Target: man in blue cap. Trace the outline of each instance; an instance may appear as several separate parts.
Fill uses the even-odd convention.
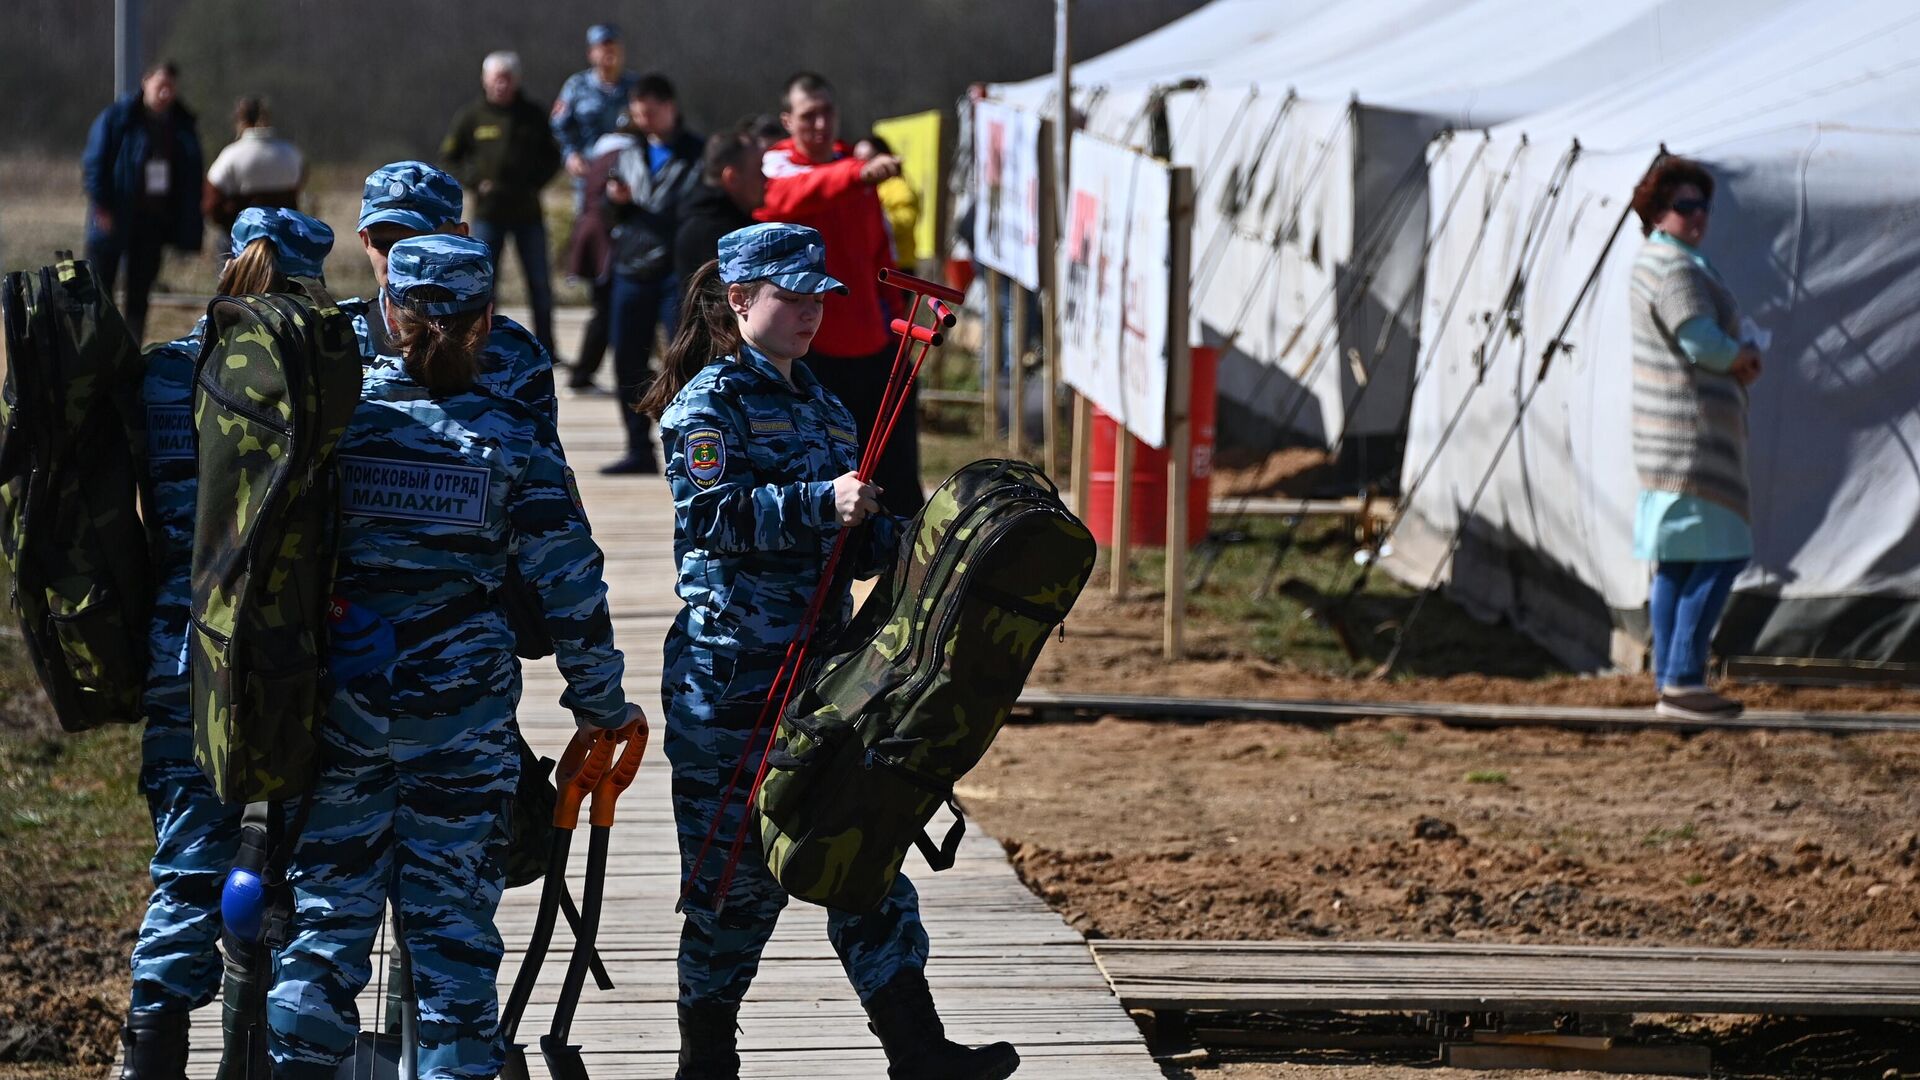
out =
[[[550,120],[554,136],[564,155],[565,168],[574,180],[576,213],[583,207],[584,196],[583,179],[591,163],[590,150],[600,137],[614,130],[626,108],[638,76],[624,70],[624,48],[618,28],[609,22],[592,25],[587,32],[587,52],[590,68],[573,74],[565,81],[553,105]]]
[[[468,227],[461,219],[463,191],[453,176],[422,161],[401,161],[380,167],[366,178],[357,229],[379,289],[388,283],[387,252],[400,240],[435,233],[468,235]],[[525,327],[496,313],[482,358],[480,382],[488,391],[527,402],[551,420],[557,416],[551,356]],[[339,305],[353,317],[362,352],[367,358],[392,357],[396,351],[378,302],[354,298]]]

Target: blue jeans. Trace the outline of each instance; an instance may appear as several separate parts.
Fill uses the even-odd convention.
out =
[[[1709,647],[1716,626],[1728,602],[1733,583],[1748,559],[1656,562],[1650,600],[1656,684],[1662,689],[1677,686],[1698,686],[1704,683]]]
[[[477,220],[470,226],[473,237],[486,244],[491,251],[496,281],[500,275],[502,248],[509,238],[513,241],[526,279],[535,337],[551,356],[556,356],[552,317],[553,306],[546,232],[543,223],[538,221],[512,226]]]
[[[651,460],[651,420],[633,410],[652,383],[650,358],[658,331],[669,341],[676,330],[681,292],[678,279],[672,275],[650,281],[614,273],[610,306],[610,334],[614,357],[616,396],[627,430],[629,456]]]

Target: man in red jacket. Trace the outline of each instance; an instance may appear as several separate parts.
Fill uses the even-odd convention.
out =
[[[833,87],[820,75],[804,71],[788,79],[781,121],[789,137],[770,146],[764,157],[765,203],[755,216],[760,220],[806,225],[819,231],[826,243],[826,272],[848,286],[848,295],[828,297],[822,323],[805,360],[817,378],[855,414],[863,443],[872,436],[897,344],[888,327],[899,294],[883,295],[876,273],[893,265],[889,225],[874,188],[901,171],[898,158],[884,154],[862,161],[852,156],[851,147],[837,139],[838,116]],[[906,516],[917,512],[925,500],[920,486],[916,401],[908,400],[873,479],[889,513]]]

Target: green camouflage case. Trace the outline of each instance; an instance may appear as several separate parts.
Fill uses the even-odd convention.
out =
[[[80,731],[111,723],[137,723],[149,664],[147,637],[154,592],[147,537],[139,512],[145,441],[141,356],[111,298],[102,291],[89,263],[68,257],[51,267],[7,274],[0,286],[8,360],[4,387],[0,389],[0,553],[12,582],[10,598],[33,666],[63,729]]]
[[[1097,547],[1085,525],[1070,513],[1045,475],[1026,463],[987,459],[968,465],[939,487],[914,522],[898,557],[840,639],[844,646],[824,661],[780,722],[770,770],[755,800],[756,820],[768,866],[791,895],[839,910],[858,912],[873,909],[890,890],[909,846],[919,846],[935,870],[949,867],[964,827],[952,786],[982,758],[1015,702],[1048,634],[1064,620],[1092,571]],[[952,807],[958,820],[938,849],[921,831],[942,802]]]
[[[208,308],[209,325],[196,371],[194,409],[199,478],[191,577],[193,598],[189,646],[197,761],[223,800],[241,803],[285,799],[307,789],[316,771],[314,726],[329,704],[323,686],[327,611],[332,589],[338,501],[332,455],[359,402],[362,364],[351,322],[317,282],[296,279],[298,293],[216,298]]]

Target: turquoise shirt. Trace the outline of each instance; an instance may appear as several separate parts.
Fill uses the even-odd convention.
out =
[[[1636,509],[1634,548],[1636,558],[1655,562],[1712,561],[1752,558],[1751,525],[1732,509],[1699,497],[1674,492],[1642,490]],[[1712,371],[1724,372],[1730,368],[1741,346],[1715,323],[1711,315],[1693,317],[1676,330],[1676,338],[1691,362]],[[1703,254],[1691,246],[1665,232],[1655,232],[1654,239],[1682,249],[1707,273],[1719,276]]]

